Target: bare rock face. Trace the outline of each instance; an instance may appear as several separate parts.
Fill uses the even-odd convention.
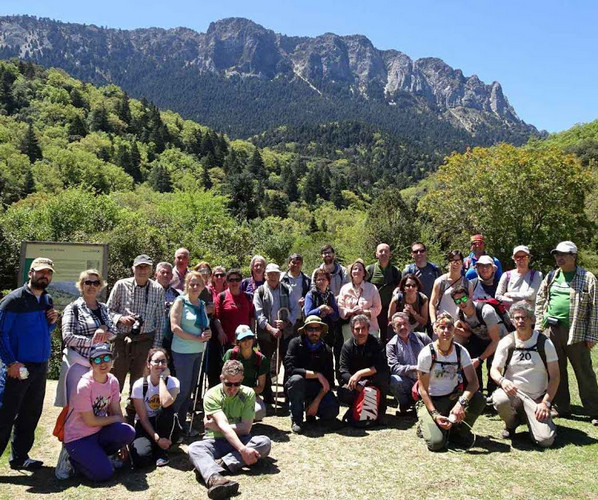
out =
[[[0,55],[15,55],[44,64],[58,65],[80,77],[76,68],[95,66],[96,74],[123,86],[127,82],[119,77],[137,67],[151,73],[161,69],[167,72],[195,69],[197,75],[219,75],[225,77],[255,78],[264,82],[282,79],[307,85],[321,96],[348,99],[360,99],[395,107],[410,106],[433,113],[441,119],[474,135],[498,128],[502,140],[504,131],[516,127],[521,135],[537,133],[536,128],[521,121],[504,95],[498,82],[486,84],[475,75],[467,77],[438,58],[424,58],[414,61],[405,54],[395,50],[382,51],[375,48],[369,39],[362,35],[340,36],[330,33],[313,38],[280,35],[244,18],[230,18],[211,23],[206,33],[180,28],[167,30],[155,28],[126,31],[63,23],[26,16],[0,18]]]

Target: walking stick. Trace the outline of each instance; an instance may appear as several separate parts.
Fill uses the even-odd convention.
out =
[[[190,430],[193,426],[194,418],[197,411],[197,407],[198,397],[201,390],[201,399],[203,399],[204,391],[203,385],[205,381],[203,377],[204,365],[205,363],[207,366],[207,360],[209,349],[206,341],[204,344],[205,348],[202,354],[198,376],[196,384],[196,387],[193,404],[193,410],[191,415]]]
[[[278,404],[279,382],[280,360],[280,340],[284,333],[277,338],[276,357],[276,388],[275,397],[274,414],[277,415]],[[286,313],[287,319],[290,315],[290,312],[288,308],[284,307],[280,307],[277,313],[277,320],[283,320],[283,314],[281,313]]]

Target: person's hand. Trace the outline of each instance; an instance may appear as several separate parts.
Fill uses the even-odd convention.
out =
[[[450,413],[456,416],[457,422],[461,422],[465,417],[465,410],[463,406],[458,402],[457,402],[452,409]]]
[[[51,308],[46,311],[46,317],[49,324],[54,324],[56,323],[58,318],[58,314],[56,310],[53,308]]]
[[[403,312],[405,312],[407,314],[411,314],[415,311],[414,310],[411,304],[405,304],[404,309],[403,307]]]
[[[515,396],[517,393],[517,389],[515,385],[514,385],[512,381],[505,379],[503,379],[500,385],[501,389],[508,395]]]
[[[535,410],[535,415],[536,419],[540,422],[544,422],[547,421],[550,416],[550,410],[543,401],[542,403],[537,404]]]
[[[170,376],[170,371],[167,365],[161,373],[160,376],[165,379],[165,378]]]
[[[92,345],[94,345],[100,343],[108,342],[111,336],[111,334],[104,329],[100,327],[101,328],[97,328],[93,336],[91,341]]]
[[[135,317],[131,315],[126,315],[128,316],[121,316],[118,321],[117,323],[125,327],[130,327],[134,324],[135,320]]]
[[[452,426],[452,424],[447,417],[444,416],[439,414],[434,419],[435,423],[441,428],[445,430],[449,430]]]
[[[302,297],[299,300],[299,307],[302,309],[304,305],[305,299],[306,298]]]
[[[322,390],[327,393],[330,389],[330,385],[327,379],[322,373],[318,373],[317,376],[317,377],[319,381],[322,386]]]
[[[275,327],[279,330],[280,330],[284,329],[285,325],[285,321],[283,320],[275,320]]]
[[[246,464],[249,465],[255,464],[260,457],[260,456],[259,452],[255,449],[244,446],[240,451],[241,456]]]
[[[211,338],[212,334],[210,329],[208,328],[203,331],[200,337],[200,341],[203,342],[207,342]]]
[[[348,385],[349,389],[354,390],[356,389],[356,386],[359,381],[361,378],[361,377],[357,371],[355,374],[353,374],[349,380]]]
[[[281,337],[282,336],[282,332],[279,328],[268,325],[268,330],[271,335],[275,338],[277,339]]]
[[[159,438],[158,442],[157,440],[157,444],[161,449],[165,450],[168,450],[172,444],[172,443],[169,439],[165,438]]]
[[[13,363],[7,367],[7,373],[9,377],[17,379],[20,379],[20,368],[24,366],[24,363],[15,362]]]
[[[363,313],[363,309],[360,305],[356,305],[352,310],[353,315],[358,315]]]
[[[476,369],[481,365],[483,361],[478,357],[476,359],[475,357],[472,361],[473,368]]]
[[[596,342],[594,341],[588,341],[590,340],[586,341],[586,345],[591,351],[596,344]]]
[[[216,422],[212,417],[213,416],[207,416],[205,417],[204,418],[204,428],[210,430],[214,431],[218,431],[220,429],[219,428]]]
[[[319,407],[319,403],[316,401],[312,401],[311,403],[306,410],[306,416],[316,416]]]

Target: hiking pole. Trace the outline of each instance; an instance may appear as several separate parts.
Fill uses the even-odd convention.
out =
[[[207,343],[204,343],[204,350],[202,354],[198,375],[195,392],[193,404],[193,410],[191,416],[190,429],[192,429],[195,415],[197,411],[197,405],[198,399],[200,392],[203,399],[203,383],[204,381],[202,377],[203,373],[204,365],[207,355],[208,349]]]
[[[282,333],[281,336],[277,337],[276,358],[276,386],[275,399],[274,414],[277,415],[278,403],[279,383],[280,361],[280,340],[284,333]],[[290,312],[288,308],[284,307],[280,307],[277,313],[277,320],[283,321],[283,313],[285,313],[287,318],[290,316]]]

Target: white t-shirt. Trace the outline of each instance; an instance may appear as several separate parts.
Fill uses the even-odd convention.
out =
[[[510,362],[504,374],[505,378],[513,382],[515,386],[534,399],[538,398],[544,395],[546,391],[548,383],[548,374],[540,355],[537,351],[514,351]],[[508,347],[513,343],[513,335],[509,335],[499,342],[492,365],[500,371],[504,368],[508,354]],[[548,339],[545,340],[545,351],[547,364],[558,360],[556,350],[553,343]],[[516,348],[530,348],[536,345],[539,333],[535,330],[528,341],[522,341],[515,339],[515,344]]]
[[[147,414],[150,418],[155,416],[160,408],[159,389],[159,385],[154,386],[151,382],[149,376],[147,377],[148,385],[148,389],[145,398],[145,405]],[[143,377],[134,383],[131,394],[132,399],[143,399]],[[172,376],[169,376],[167,382],[167,388],[169,392],[173,389],[180,390],[180,384],[178,379]]]
[[[443,356],[435,346],[436,356],[436,361],[432,367],[432,356],[430,348],[431,344],[424,347],[418,356],[417,369],[423,373],[430,373],[430,380],[428,390],[429,396],[444,396],[452,393],[460,382],[458,373],[460,368],[466,367],[472,365],[471,357],[465,348],[454,343],[451,353],[447,356]],[[460,359],[461,363],[461,367],[458,366],[457,349],[460,348],[461,352]]]

